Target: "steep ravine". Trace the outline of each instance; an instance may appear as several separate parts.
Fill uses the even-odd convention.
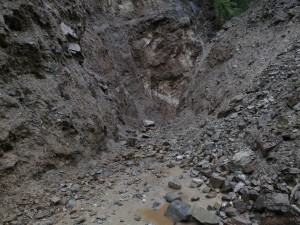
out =
[[[183,0],[123,0],[83,1],[79,0],[13,1],[4,0],[0,4],[0,209],[0,224],[105,224],[109,225],[124,224],[136,225],[143,224],[170,225],[174,222],[163,215],[173,200],[168,200],[167,193],[177,197],[187,204],[199,206],[201,217],[188,215],[189,221],[175,224],[203,224],[208,217],[212,221],[208,224],[298,225],[300,220],[299,152],[300,112],[299,82],[300,66],[300,2],[296,0],[256,1],[247,11],[227,22],[218,33],[211,1]],[[148,126],[142,123],[146,118],[155,121],[155,126]]]
[[[20,192],[26,187],[29,194],[32,187],[34,191],[47,172],[70,168],[76,170],[80,163],[85,163],[92,159],[102,159],[105,151],[111,152],[115,150],[112,142],[125,140],[135,136],[125,130],[138,128],[144,119],[153,119],[158,125],[174,117],[185,80],[189,76],[197,57],[202,54],[201,36],[205,37],[212,34],[214,29],[209,26],[209,13],[205,11],[209,6],[209,1],[203,3],[203,8],[194,1],[186,2],[177,0],[173,1],[83,1],[79,0],[43,1],[18,0],[16,1],[1,1],[0,6],[0,116],[1,120],[0,139],[1,213],[2,217],[21,201]],[[196,27],[206,30],[198,36],[195,32]]]

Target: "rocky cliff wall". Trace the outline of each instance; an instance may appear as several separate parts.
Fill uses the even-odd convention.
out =
[[[153,119],[160,124],[174,116],[185,80],[189,77],[196,59],[203,51],[202,38],[214,30],[208,26],[208,14],[205,9],[209,7],[209,2],[200,5],[193,1],[92,1],[68,0],[58,1],[54,0],[40,1],[19,0],[17,1],[1,1],[0,6],[0,120],[0,173],[12,182],[32,176],[37,178],[50,169],[71,165],[84,158],[97,157],[109,147],[106,142],[120,138],[119,128],[123,126],[138,127],[143,118]],[[194,32],[197,27],[206,31],[199,35]],[[198,17],[202,22],[196,23]]]

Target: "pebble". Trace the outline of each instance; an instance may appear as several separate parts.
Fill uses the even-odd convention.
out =
[[[56,196],[53,196],[50,200],[52,204],[56,205],[59,204],[59,203],[61,200],[62,199]]]

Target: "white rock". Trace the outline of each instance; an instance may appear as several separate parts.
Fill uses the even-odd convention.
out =
[[[62,31],[65,36],[69,35],[75,38],[77,38],[77,36],[73,29],[67,25],[63,22],[62,21],[60,26]]]
[[[155,126],[155,122],[150,120],[147,120],[147,119],[143,121],[144,126],[148,127],[153,126]]]
[[[81,51],[81,47],[76,43],[70,43],[68,49],[71,53],[75,54]]]

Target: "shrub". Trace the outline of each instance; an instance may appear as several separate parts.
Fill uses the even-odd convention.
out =
[[[214,5],[215,11],[217,18],[221,24],[224,24],[226,21],[239,14],[248,8],[249,4],[254,0],[214,0]]]

